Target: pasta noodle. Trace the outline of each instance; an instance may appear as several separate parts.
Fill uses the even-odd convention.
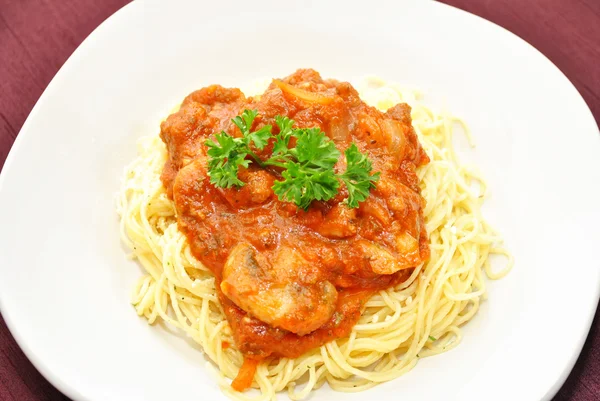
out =
[[[401,101],[412,105],[413,126],[431,161],[418,170],[423,196],[426,201],[424,213],[430,240],[431,257],[427,263],[414,269],[409,279],[397,286],[380,292],[371,298],[349,337],[332,341],[295,359],[267,359],[258,366],[253,385],[259,392],[239,393],[230,388],[228,379],[235,379],[244,357],[235,347],[230,329],[216,294],[214,276],[192,254],[185,236],[178,230],[174,206],[159,178],[167,156],[165,147],[157,135],[143,138],[139,142],[139,156],[127,167],[118,203],[122,241],[132,250],[131,257],[138,260],[146,272],[133,289],[132,302],[138,315],[143,316],[152,324],[161,319],[184,332],[200,345],[217,367],[217,379],[225,394],[236,400],[274,400],[277,392],[286,390],[293,400],[303,399],[326,382],[335,390],[349,392],[361,391],[404,374],[414,367],[419,359],[441,353],[457,346],[462,338],[461,327],[473,317],[486,296],[486,278],[499,279],[509,272],[513,264],[512,256],[502,246],[502,239],[488,224],[479,210],[488,193],[486,183],[476,171],[459,163],[452,145],[453,126],[460,125],[472,144],[467,124],[454,116],[436,113],[418,102],[419,94],[370,77],[357,87],[363,100],[383,111]],[[501,271],[491,271],[490,256],[494,254],[505,256],[509,262]]]

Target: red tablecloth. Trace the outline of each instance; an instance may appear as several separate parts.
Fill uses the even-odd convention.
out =
[[[27,116],[44,89],[67,58],[88,34],[105,19],[128,1],[123,0],[0,0],[0,169],[12,144]],[[596,119],[600,120],[600,0],[443,0],[445,2],[486,18],[510,30],[531,43],[554,62],[572,81],[585,99]],[[0,400],[67,400],[40,375],[25,357],[0,318]],[[600,400],[600,320],[597,315],[584,348],[574,369],[554,400]],[[550,349],[548,358],[552,357]]]

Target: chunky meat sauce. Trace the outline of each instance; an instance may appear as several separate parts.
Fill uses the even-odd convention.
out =
[[[315,70],[299,70],[282,80],[274,80],[262,96],[246,98],[240,90],[213,85],[194,92],[185,98],[179,110],[161,123],[161,135],[169,154],[161,178],[177,209],[179,228],[188,238],[193,254],[215,273],[220,300],[233,332],[236,345],[244,354],[249,365],[267,356],[296,357],[333,339],[348,335],[359,316],[366,300],[376,291],[387,288],[407,278],[413,268],[429,258],[428,240],[422,211],[424,206],[415,169],[429,161],[411,125],[410,106],[401,103],[383,113],[361,101],[356,90],[348,83],[322,79]],[[353,142],[367,155],[381,176],[370,196],[359,208],[350,209],[342,202],[348,195],[343,183],[338,196],[326,202],[313,202],[306,212],[293,204],[279,201],[271,188],[280,177],[278,169],[261,169],[254,163],[238,175],[245,184],[242,188],[219,189],[209,182],[205,141],[222,130],[233,136],[241,136],[241,131],[230,121],[246,109],[256,109],[260,113],[254,122],[254,131],[267,124],[273,125],[273,134],[277,134],[275,115],[284,115],[296,121],[294,127],[318,127],[332,139],[341,153]],[[346,170],[343,155],[335,167],[337,173]],[[266,159],[273,148],[271,144],[257,154]]]

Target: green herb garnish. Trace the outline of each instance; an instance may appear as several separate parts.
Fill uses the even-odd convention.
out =
[[[348,169],[342,174],[335,174],[334,167],[341,155],[331,140],[318,128],[292,128],[294,121],[286,117],[276,116],[275,120],[280,132],[273,136],[271,125],[266,125],[256,131],[251,131],[254,120],[259,113],[255,110],[246,110],[231,121],[241,130],[242,137],[236,138],[223,131],[215,135],[216,142],[211,140],[205,141],[209,149],[208,173],[211,183],[220,188],[242,187],[245,183],[238,178],[239,166],[248,167],[252,161],[263,167],[274,166],[282,169],[281,175],[283,179],[275,182],[272,189],[281,201],[292,202],[306,211],[313,200],[328,201],[338,193],[341,181],[347,186],[348,198],[344,201],[350,208],[355,208],[368,197],[371,189],[379,179],[380,173],[371,174],[372,164],[365,154],[361,153],[354,143],[344,152]],[[260,159],[252,150],[251,145],[262,151],[273,138],[273,148],[271,157],[266,160]],[[291,138],[296,138],[295,147],[289,148]]]
[[[216,143],[211,140],[207,140],[205,144],[209,147],[208,153],[209,161],[208,165],[210,178],[210,182],[218,187],[229,188],[233,186],[241,186],[245,184],[237,177],[240,165],[247,168],[251,162],[245,158],[249,155],[256,159],[259,159],[250,148],[251,141],[257,149],[262,150],[266,145],[271,137],[271,126],[267,125],[255,132],[250,132],[251,127],[254,120],[258,113],[255,111],[245,110],[242,116],[235,117],[232,121],[239,128],[242,133],[242,138],[235,138],[231,136],[223,131],[215,135]]]

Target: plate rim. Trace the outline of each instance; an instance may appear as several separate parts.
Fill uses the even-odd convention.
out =
[[[80,57],[83,49],[87,49],[99,33],[115,22],[117,16],[121,17],[146,3],[142,1],[136,1],[124,5],[103,21],[81,42],[60,68],[46,87],[26,118],[7,156],[0,175],[0,194],[3,194],[4,179],[8,174],[25,136],[33,134],[28,133],[30,122],[35,116],[48,95],[70,69],[74,59]],[[68,383],[49,369],[46,363],[39,357],[35,353],[19,332],[18,326],[14,321],[13,312],[6,307],[2,293],[0,293],[0,312],[13,338],[28,359],[40,374],[62,393],[71,399],[87,399],[81,394],[76,385]],[[589,306],[590,312],[581,326],[585,329],[579,337],[575,350],[557,378],[553,379],[553,385],[547,389],[543,399],[551,399],[562,387],[572,370],[580,355],[591,328],[592,323],[597,312],[600,308],[600,282],[596,284],[594,297],[596,301],[595,305]],[[585,111],[596,126],[597,140],[600,140],[600,134],[599,123],[591,111],[590,107],[573,83],[553,61],[527,41],[509,30],[487,19],[451,5],[435,1],[428,4],[437,4],[433,7],[445,7],[492,25],[496,30],[500,30],[525,44],[532,51],[543,57],[566,81],[585,107]]]

